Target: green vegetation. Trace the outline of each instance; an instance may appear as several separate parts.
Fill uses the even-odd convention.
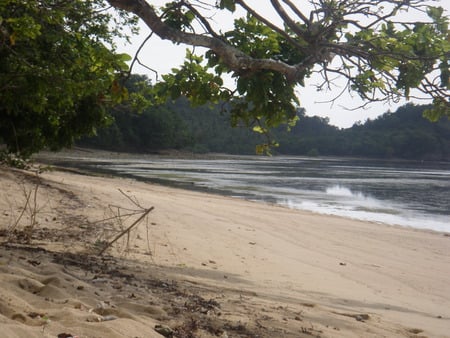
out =
[[[125,0],[109,0],[110,5],[138,15],[152,31],[161,38],[195,47],[200,46],[205,48],[188,50],[184,64],[162,77],[164,81],[155,85],[159,102],[184,96],[196,105],[227,102],[231,125],[245,124],[262,133],[283,123],[292,125],[297,121],[296,108],[301,100],[301,88],[313,73],[320,74],[324,81],[316,87],[319,91],[331,88],[339,78],[346,85],[344,89],[357,94],[365,101],[397,101],[401,98],[409,98],[417,94],[424,94],[434,101],[425,114],[434,121],[443,116],[450,116],[449,71],[450,43],[447,18],[442,8],[433,6],[435,2],[419,0],[399,1],[395,0],[367,1],[312,0],[304,4],[291,1],[270,1],[272,18],[255,5],[239,0],[225,0],[208,2],[190,1],[164,1],[161,7],[151,5],[153,1]],[[402,16],[406,12],[422,16],[419,21],[406,21]],[[225,75],[236,80],[230,87],[225,86],[223,79]],[[216,21],[216,14],[222,17]]]
[[[301,116],[299,125],[294,127],[291,133],[276,133],[279,140],[280,146],[277,150],[284,154],[341,156],[387,158],[417,159],[432,160],[450,160],[450,120],[442,117],[439,121],[431,122],[422,116],[430,106],[417,106],[410,103],[392,112],[388,112],[373,120],[369,120],[363,124],[355,124],[352,128],[340,129],[329,125],[327,119],[316,117]]]
[[[97,129],[115,120],[111,128],[102,130],[102,137],[89,142],[105,142],[108,137],[116,142],[115,148],[153,151],[163,148],[191,147],[200,151],[254,152],[261,153],[269,149],[271,139],[260,136],[257,147],[247,140],[248,130],[229,134],[225,125],[243,126],[263,135],[272,129],[285,146],[278,151],[306,153],[312,156],[337,152],[336,147],[346,145],[338,139],[333,145],[328,142],[336,134],[332,127],[326,126],[316,135],[315,144],[303,134],[295,142],[280,134],[276,127],[283,124],[293,127],[299,118],[306,125],[315,124],[297,112],[301,100],[301,89],[314,72],[324,79],[317,87],[320,91],[345,82],[345,90],[355,93],[367,102],[394,101],[419,94],[428,97],[432,103],[424,113],[430,120],[437,121],[442,117],[450,117],[449,70],[450,46],[448,20],[442,8],[432,6],[435,1],[411,0],[352,1],[346,0],[310,0],[310,7],[297,7],[293,1],[269,1],[277,21],[241,0],[203,1],[165,1],[159,2],[135,0],[27,0],[2,0],[0,4],[0,143],[5,144],[8,152],[27,156],[44,148],[57,149],[70,145],[82,135],[95,135]],[[128,37],[122,32],[130,28],[134,33],[138,17],[153,31],[150,35],[192,47],[186,54],[185,62],[152,86],[142,85],[143,81],[131,82],[131,95],[122,82],[129,76],[129,56],[116,53],[115,40]],[[392,156],[412,157],[429,150],[429,144],[440,144],[426,130],[401,133],[390,131],[389,138],[395,146],[388,151],[374,142],[377,136],[355,128],[350,134],[361,143],[352,142],[351,155]],[[192,110],[180,107],[175,108],[165,102],[182,97],[198,108],[201,119],[188,119],[183,112]],[[208,118],[204,104],[224,104],[224,116]],[[400,144],[415,137],[416,151],[399,150]],[[423,18],[416,21],[402,21],[402,12],[422,14]],[[210,142],[203,141],[206,134],[212,136]],[[226,85],[223,77],[235,79]],[[302,127],[294,127],[294,136]],[[226,24],[221,17],[231,20]],[[175,105],[185,104],[179,100]]]
[[[130,56],[115,53],[113,38],[122,36],[121,27],[134,24],[136,19],[130,19],[125,15],[113,15],[101,9],[106,5],[103,1],[73,1],[1,0],[0,5],[0,138],[7,146],[9,151],[26,156],[45,147],[56,149],[71,145],[76,138],[95,133],[96,128],[108,124],[109,118],[105,108],[119,101],[126,94],[121,88],[118,82],[120,73],[128,69],[126,62]],[[115,20],[117,25],[111,25]]]
[[[450,120],[443,118],[436,122],[431,122],[423,117],[424,112],[431,107],[406,104],[394,113],[388,112],[374,120],[370,120],[363,124],[357,124],[347,129],[340,129],[329,124],[326,118],[306,116],[305,111],[297,108],[296,115],[299,121],[289,132],[285,127],[279,127],[272,130],[272,138],[280,144],[272,150],[276,154],[311,156],[342,156],[440,160],[450,160]],[[97,137],[85,138],[78,145],[118,151],[152,153],[168,149],[178,149],[199,153],[214,152],[236,154],[255,154],[255,150],[259,144],[266,142],[261,134],[255,133],[246,127],[231,127],[230,115],[226,113],[226,105],[191,107],[187,99],[179,99],[162,105],[158,109],[154,106],[145,109],[139,114],[128,111],[126,106],[114,109],[110,114],[116,119],[108,128],[100,130]],[[146,78],[133,76],[130,80],[135,83]]]
[[[216,152],[254,154],[256,145],[264,141],[260,134],[256,134],[246,127],[232,128],[229,115],[225,111],[227,105],[219,105],[215,106],[205,105],[193,108],[187,99],[182,98],[159,105],[152,105],[144,107],[141,111],[137,112],[135,108],[125,103],[118,105],[110,111],[113,121],[110,127],[99,129],[97,136],[86,137],[79,141],[79,145],[117,151],[150,153],[160,151],[164,149],[181,149],[198,153]],[[154,101],[154,91],[150,88],[148,79],[144,76],[132,75],[125,84],[130,96],[136,93],[146,93],[142,99],[144,101]]]

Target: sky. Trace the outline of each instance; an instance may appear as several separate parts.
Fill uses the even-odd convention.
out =
[[[311,116],[315,115],[328,118],[330,123],[341,128],[347,128],[358,122],[364,122],[368,119],[373,119],[388,111],[394,111],[400,106],[408,102],[402,101],[396,104],[378,103],[372,103],[365,107],[361,108],[364,103],[355,93],[351,94],[346,93],[333,103],[328,102],[337,96],[342,90],[342,85],[337,84],[331,91],[317,91],[314,85],[322,81],[317,77],[312,77],[306,81],[305,87],[298,87],[297,93],[301,106],[306,109],[307,115]],[[134,73],[145,74],[154,82],[161,79],[161,75],[169,72],[183,63],[186,49],[192,47],[184,45],[175,45],[169,41],[160,39],[154,34],[144,46],[139,54],[139,60],[148,67],[152,68],[154,72],[136,64],[133,70]],[[142,22],[139,35],[132,37],[131,44],[127,45],[119,44],[119,50],[134,56],[138,48],[151,31]],[[271,11],[269,0],[248,0],[249,5],[253,2],[257,4],[256,8],[267,17],[272,18],[277,22],[276,17]],[[228,28],[226,22],[231,22],[230,18],[217,16],[213,18],[218,27],[224,29]],[[448,16],[450,12],[450,1],[443,0],[435,3],[444,8]],[[410,13],[404,13],[405,17],[409,20],[417,19],[417,15]],[[409,102],[424,104],[431,102],[422,100]],[[148,1],[153,4],[164,3],[162,0]],[[198,50],[201,55],[201,49]]]

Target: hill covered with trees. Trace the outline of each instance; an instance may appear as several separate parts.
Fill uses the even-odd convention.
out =
[[[339,129],[328,124],[328,120],[316,117],[301,116],[299,123],[295,126],[290,134],[278,132],[280,145],[279,153],[302,155],[313,154],[341,156],[385,158],[419,159],[430,160],[450,160],[450,119],[444,118],[434,123],[423,117],[423,113],[429,106],[408,104],[399,108],[394,112],[387,112],[373,120],[369,120],[362,124],[358,123],[347,129]]]
[[[272,150],[274,154],[317,156],[340,156],[440,160],[450,160],[450,119],[443,118],[437,122],[431,122],[423,117],[423,113],[428,106],[408,104],[393,112],[388,112],[373,120],[369,120],[363,124],[356,124],[350,128],[342,129],[329,124],[328,119],[315,116],[307,116],[303,109],[296,110],[300,121],[288,132],[286,127],[279,127],[273,130],[271,137],[280,144]],[[117,151],[130,152],[153,153],[168,149],[177,149],[199,153],[216,152],[234,154],[255,154],[256,145],[266,142],[265,136],[254,132],[246,126],[232,128],[229,114],[223,112],[222,106],[208,106],[192,107],[186,99],[179,99],[157,107],[153,106],[135,114],[123,106],[111,110],[113,121],[109,127],[99,130],[97,137],[83,138],[78,145]]]

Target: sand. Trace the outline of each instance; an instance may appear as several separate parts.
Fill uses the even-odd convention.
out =
[[[128,179],[95,176],[60,170],[47,171],[39,175],[0,167],[0,326],[3,337],[64,337],[63,333],[80,337],[430,337],[450,337],[450,239],[449,234],[391,226],[311,213],[260,203],[155,185]],[[99,256],[99,251],[140,216],[135,215],[119,222],[115,216],[140,208],[155,207],[146,218]]]

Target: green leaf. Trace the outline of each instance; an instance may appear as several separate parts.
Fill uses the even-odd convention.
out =
[[[440,118],[445,117],[447,117],[450,121],[450,106],[449,102],[444,100],[444,99],[437,98],[433,100],[433,107],[429,109],[427,109],[423,112],[423,116],[433,122],[437,122]]]
[[[132,60],[132,58],[129,54],[125,53],[119,53],[121,54],[116,54],[116,58],[121,61],[123,62],[127,62]]]
[[[222,9],[226,9],[230,11],[231,12],[235,12],[236,8],[236,5],[234,0],[220,0],[219,8]]]

